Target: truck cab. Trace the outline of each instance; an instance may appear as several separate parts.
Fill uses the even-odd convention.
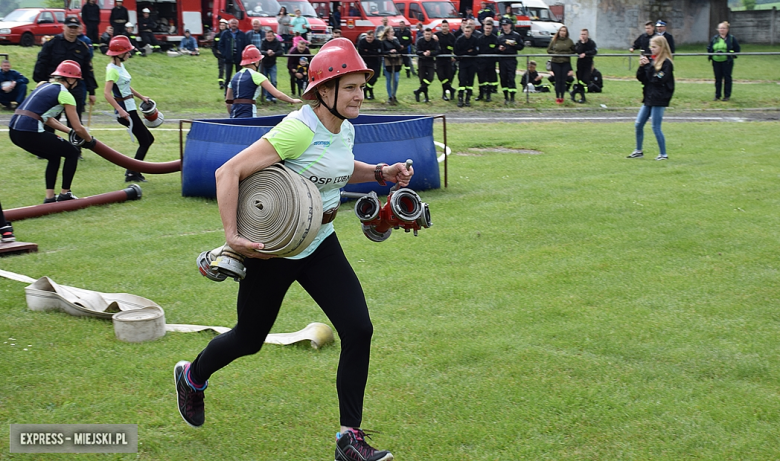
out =
[[[511,1],[481,0],[466,0],[465,2],[456,4],[460,12],[465,15],[467,7],[472,9],[472,13],[476,18],[484,3],[493,11],[493,19],[498,22],[506,11],[507,7],[512,7],[512,11],[516,18],[514,29],[524,40],[528,41],[531,33],[531,23],[530,18],[526,15],[521,3],[519,4]],[[476,26],[481,28],[481,25]]]
[[[552,38],[557,32],[562,25],[559,19],[551,11],[547,4],[542,0],[524,0],[519,3],[512,3],[514,11],[516,5],[521,10],[525,11],[530,20],[531,27],[528,39],[532,46],[543,47],[548,46]]]
[[[278,27],[276,17],[281,7],[279,3],[275,0],[213,0],[212,25],[212,30],[218,30],[220,19],[225,19],[229,21],[234,18],[239,21],[238,29],[242,31],[248,31],[253,29],[252,25],[252,21],[256,19],[260,21],[262,29],[269,29],[276,31]]]
[[[422,23],[424,28],[430,28],[434,33],[440,30],[442,20],[447,20],[450,26],[450,30],[454,32],[460,28],[462,20],[455,5],[451,2],[447,0],[394,0],[396,6],[399,11],[408,21],[411,26]]]
[[[321,2],[314,2],[315,8],[330,16],[333,11],[339,11],[342,36],[349,39],[356,44],[367,30],[373,30],[382,23],[382,18],[387,18],[389,27],[398,28],[401,21],[408,21],[405,17],[400,14],[392,0],[356,0],[343,2],[335,1],[329,2],[329,8],[325,11]]]

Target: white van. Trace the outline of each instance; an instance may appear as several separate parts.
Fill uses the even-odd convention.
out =
[[[517,7],[523,9],[531,20],[531,31],[528,40],[531,46],[540,47],[547,47],[555,34],[562,25],[558,18],[553,15],[546,3],[542,0],[524,0],[519,3],[512,3],[513,10]]]

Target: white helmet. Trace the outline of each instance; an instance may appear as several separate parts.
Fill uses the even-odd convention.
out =
[[[148,8],[144,8],[142,11],[142,13],[151,13],[151,12]]]
[[[126,29],[133,28],[134,26],[134,24],[130,22],[127,22],[125,25]]]

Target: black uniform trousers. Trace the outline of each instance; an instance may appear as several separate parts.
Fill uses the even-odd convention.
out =
[[[732,90],[732,73],[734,64],[733,60],[728,60],[722,62],[712,61],[715,78],[715,95],[717,98],[721,98],[721,90],[723,86],[723,89],[722,97],[730,98]]]
[[[473,89],[474,80],[477,70],[477,64],[475,58],[465,58],[459,62],[458,79],[458,90],[461,91],[465,90],[472,91]]]
[[[496,67],[496,60],[493,58],[478,58],[477,68],[477,72],[479,80],[479,85],[481,89],[486,91],[489,90],[496,89],[498,80],[495,69]]]
[[[454,75],[454,64],[451,58],[437,58],[435,66],[438,79],[442,84],[443,89],[448,89],[452,88],[452,86]]]
[[[435,75],[435,61],[431,60],[423,59],[419,59],[418,62],[419,62],[418,67],[419,79],[422,87],[427,91],[427,87],[433,82]]]
[[[60,165],[60,158],[64,158],[61,188],[69,191],[77,168],[80,153],[78,149],[66,140],[48,131],[38,132],[19,131],[12,128],[9,131],[11,141],[22,149],[48,161],[45,173],[45,183],[46,189],[54,189]]]
[[[515,82],[517,66],[517,58],[505,58],[499,60],[499,71],[502,89],[509,92],[516,92],[516,82]]]
[[[380,60],[375,59],[371,60],[371,59],[367,60],[364,58],[367,66],[374,72],[372,76],[366,83],[366,88],[373,90],[379,77],[382,73],[382,65]]]

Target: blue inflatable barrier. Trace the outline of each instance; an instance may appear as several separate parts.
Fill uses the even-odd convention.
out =
[[[440,176],[433,136],[433,118],[416,116],[362,115],[350,121],[355,126],[356,135],[354,153],[356,159],[370,164],[403,162],[412,158],[415,173],[409,187],[415,191],[440,188]],[[182,195],[212,198],[216,196],[215,171],[224,163],[242,150],[256,141],[283,119],[284,115],[257,118],[194,120],[188,134],[182,162]],[[343,189],[350,192],[366,192],[375,191],[380,195],[387,195],[392,184],[385,186],[372,182],[348,185]]]

